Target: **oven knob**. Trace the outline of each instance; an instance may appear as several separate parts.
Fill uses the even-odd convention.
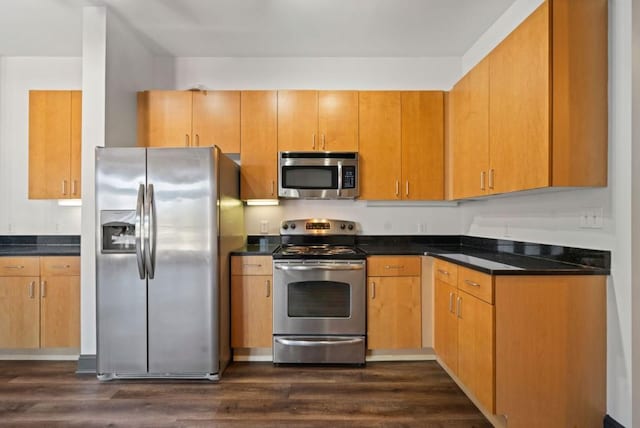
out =
[[[292,223],[290,226],[291,229],[295,229],[296,227],[295,223]]]
[[[354,227],[353,224],[349,224],[348,227],[349,230],[353,230]]]
[[[289,225],[285,223],[282,225],[282,229],[287,230],[289,226],[287,226]]]
[[[340,229],[344,230],[346,226],[345,225],[344,223],[340,225]]]

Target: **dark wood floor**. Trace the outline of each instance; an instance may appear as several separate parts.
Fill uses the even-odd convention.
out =
[[[365,368],[325,367],[275,367],[269,363],[234,363],[227,370],[218,384],[201,381],[116,381],[101,383],[93,376],[76,376],[74,362],[0,361],[0,426],[141,426],[300,427],[491,427],[489,423],[436,362],[368,363]]]

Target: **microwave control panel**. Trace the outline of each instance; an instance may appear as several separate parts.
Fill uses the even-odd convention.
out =
[[[355,166],[342,166],[342,189],[354,189],[356,186],[356,173],[355,175],[356,170]]]

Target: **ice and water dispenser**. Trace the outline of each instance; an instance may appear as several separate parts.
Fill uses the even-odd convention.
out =
[[[135,253],[135,230],[136,210],[105,210],[100,212],[100,220],[102,240],[101,245],[101,249],[102,253]]]

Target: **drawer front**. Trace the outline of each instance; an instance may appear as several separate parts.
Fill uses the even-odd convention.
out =
[[[493,276],[463,267],[458,267],[458,288],[492,305],[494,301],[493,284]]]
[[[272,275],[272,257],[268,256],[233,256],[231,259],[231,273],[234,275]]]
[[[420,256],[372,256],[367,259],[367,276],[419,276],[421,273],[421,261]]]
[[[44,257],[44,256],[40,258],[40,267],[42,276],[80,276],[80,257],[74,256],[59,257],[57,256],[50,256]]]
[[[448,284],[452,286],[457,287],[458,283],[458,271],[459,267],[455,264],[444,261],[439,259],[434,259],[434,273],[435,279],[439,280]]]
[[[0,257],[0,276],[8,277],[19,276],[40,276],[39,257]]]

